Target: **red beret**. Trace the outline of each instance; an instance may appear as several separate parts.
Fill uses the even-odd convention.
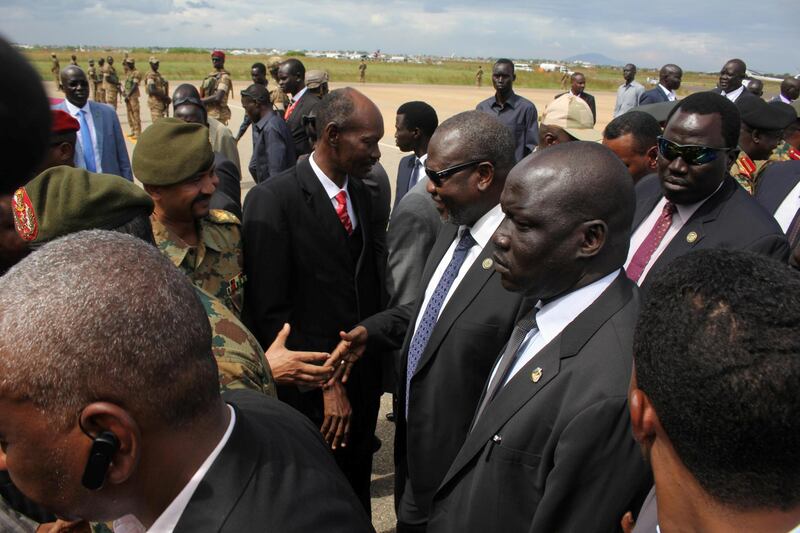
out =
[[[79,122],[68,113],[62,110],[51,110],[52,120],[51,133],[56,134],[61,134],[65,133],[76,132],[80,129]]]
[[[225,58],[225,53],[219,50],[216,50],[212,52],[211,57],[218,57],[224,60]]]

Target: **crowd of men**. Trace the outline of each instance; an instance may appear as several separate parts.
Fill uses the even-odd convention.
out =
[[[514,64],[501,58],[492,67],[494,96],[441,122],[434,108],[421,100],[401,104],[396,113],[395,142],[407,155],[399,164],[393,207],[388,177],[378,161],[385,125],[376,104],[355,88],[329,90],[327,73],[309,71],[295,58],[253,64],[251,84],[239,93],[246,118],[235,136],[227,127],[233,85],[221,50],[210,55],[214,70],[199,86],[180,84],[170,96],[164,78],[148,76],[147,93],[160,107],[128,156],[110,96],[121,90],[112,75],[100,104],[95,78],[74,63],[57,73],[65,101],[49,105],[39,76],[6,42],[0,42],[0,58],[15,79],[0,88],[7,168],[0,183],[0,486],[2,531],[92,531],[105,532],[371,531],[370,482],[380,395],[394,394],[397,532],[710,531],[788,533],[800,527],[800,258],[800,177],[798,80],[786,79],[775,102],[768,103],[744,86],[745,63],[734,58],[721,68],[718,89],[676,98],[682,72],[676,65],[664,65],[658,86],[648,92],[635,82],[636,66],[625,66],[614,120],[598,132],[595,104],[582,73],[539,114],[534,103],[514,93]],[[237,143],[250,127],[254,149],[249,168],[257,183],[242,203]],[[141,79],[131,58],[123,97],[133,99]]]

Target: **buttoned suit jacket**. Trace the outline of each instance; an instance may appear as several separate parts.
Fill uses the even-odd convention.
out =
[[[594,120],[596,123],[596,109],[595,98],[590,93],[583,92],[578,96],[585,101],[589,106],[593,115]],[[567,93],[568,92],[563,92],[556,95],[555,99]]]
[[[91,101],[87,102],[93,119],[102,169],[102,173],[117,175],[132,181],[133,177],[130,161],[125,141],[119,120],[115,111],[112,107],[106,104]],[[81,140],[81,135],[78,131],[75,153],[75,165],[80,168],[86,168]],[[65,100],[53,105],[52,108],[69,112]]]
[[[404,196],[411,189],[410,184],[410,179],[415,166],[416,155],[413,153],[403,157],[399,162],[396,180],[395,195],[393,209],[396,208],[400,201]]]
[[[425,291],[438,265],[457,235],[458,227],[451,224],[444,224],[428,257],[415,300],[363,321],[371,339],[402,341],[397,375],[395,452],[396,472],[395,503],[400,502],[406,476],[410,477],[416,504],[423,510],[427,509],[436,489],[465,438],[482,390],[498,352],[510,335],[523,302],[519,295],[507,291],[501,286],[500,276],[490,264],[495,245],[489,242],[472,264],[442,310],[412,378],[408,421],[405,414],[407,356],[417,316],[421,313]]]
[[[303,124],[302,117],[307,115],[319,105],[320,99],[312,93],[306,91],[301,97],[292,113],[286,121],[287,125],[291,132],[294,144],[296,158],[303,154],[310,154],[312,150],[310,143]]]
[[[621,271],[611,285],[558,335],[520,369],[484,408],[436,493],[428,529],[429,533],[502,531],[507,532],[618,532],[620,519],[627,510],[638,509],[653,481],[631,433],[626,399],[632,366],[633,333],[639,309],[638,289]]]
[[[374,531],[352,490],[332,459],[316,428],[302,415],[284,403],[254,391],[237,390],[224,393],[223,397],[236,410],[236,422],[229,439],[192,496],[175,529],[175,533],[264,531],[299,532],[315,531],[370,532]]]
[[[766,168],[757,183],[756,189],[754,197],[769,213],[774,215],[777,210],[788,195],[800,180],[800,161],[783,161],[773,163]]]
[[[728,174],[721,187],[700,206],[669,243],[652,266],[639,288],[646,295],[655,276],[676,258],[694,250],[707,249],[722,249],[747,250],[769,256],[784,263],[788,260],[789,250],[786,238],[774,218]],[[637,204],[632,227],[634,232],[664,196],[658,174],[651,174],[639,181],[635,188]]]
[[[641,96],[639,100],[639,105],[651,104],[656,103],[665,102],[669,101],[668,97],[660,87],[657,86],[644,92]]]

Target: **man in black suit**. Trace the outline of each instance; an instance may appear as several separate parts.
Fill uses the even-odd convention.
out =
[[[303,116],[309,115],[320,103],[320,98],[308,92],[305,86],[305,68],[302,62],[295,58],[290,58],[280,64],[278,71],[278,79],[281,90],[286,94],[291,94],[290,103],[284,113],[284,118],[292,134],[294,142],[295,154],[298,159],[301,155],[311,153],[312,149],[303,124]]]
[[[787,261],[789,250],[785,236],[775,221],[727,172],[736,156],[740,127],[740,118],[736,106],[725,98],[711,92],[699,92],[681,100],[672,111],[663,134],[659,139],[658,173],[644,178],[636,184],[637,205],[626,269],[627,275],[647,293],[650,276],[662,269],[674,259],[692,250],[712,248],[745,249],[771,256],[781,261]]]
[[[740,59],[730,59],[721,69],[718,81],[718,86],[710,91],[724,96],[730,101],[735,103],[741,98],[758,98],[744,88],[743,82],[747,75],[745,62]]]
[[[426,165],[430,179],[428,188],[445,222],[428,257],[415,300],[365,320],[344,337],[352,342],[351,351],[363,351],[365,345],[401,349],[395,411],[397,424],[395,441],[397,529],[399,533],[425,531],[430,503],[437,487],[465,437],[482,389],[496,354],[509,335],[521,304],[520,297],[502,289],[498,275],[492,268],[493,247],[489,239],[503,218],[498,202],[506,176],[515,163],[515,142],[510,130],[491,116],[478,110],[459,114],[442,123],[431,140]]]
[[[772,164],[763,173],[756,189],[754,197],[776,220],[786,235],[791,251],[790,263],[794,266],[800,267],[800,161],[784,161]]]
[[[606,146],[581,141],[557,145],[532,155],[512,170],[500,201],[506,217],[493,236],[495,269],[501,274],[503,286],[537,302],[534,309],[522,314],[490,375],[469,434],[436,493],[429,525],[430,532],[474,531],[533,532],[578,531],[615,532],[627,505],[640,503],[652,483],[645,463],[631,435],[626,397],[631,372],[633,331],[639,307],[638,290],[621,269],[626,256],[634,203],[633,183],[625,167]]]
[[[218,369],[211,349],[209,320],[189,280],[154,247],[135,237],[107,231],[87,231],[67,236],[46,245],[21,262],[0,280],[0,328],[3,332],[0,359],[2,376],[12,379],[0,391],[0,423],[3,439],[0,469],[8,469],[19,490],[59,516],[69,520],[116,521],[116,530],[174,531],[184,533],[258,531],[372,531],[366,516],[332,459],[315,427],[292,408],[255,391],[219,392]],[[87,307],[73,305],[80,299]],[[59,357],[49,357],[58,348]]]
[[[644,92],[640,98],[639,105],[653,104],[661,102],[674,101],[677,99],[675,92],[681,85],[682,75],[682,69],[678,66],[674,64],[667,64],[661,67],[659,74],[659,86]]]
[[[241,202],[241,193],[240,174],[234,163],[218,152],[214,152],[214,169],[219,181],[218,186],[210,198],[210,209],[221,209],[234,214],[240,221],[242,217]]]
[[[268,345],[285,323],[290,323],[292,327],[286,346],[306,346],[310,351],[329,352],[338,344],[340,331],[381,310],[385,285],[379,274],[381,251],[375,243],[377,236],[385,227],[373,227],[370,194],[362,182],[350,177],[366,175],[380,158],[378,143],[383,135],[383,122],[378,108],[365,96],[354,89],[347,88],[334,91],[325,96],[316,112],[317,143],[314,152],[291,169],[254,187],[245,199],[243,229],[245,264],[249,295],[245,298],[243,318],[259,341]],[[369,492],[373,439],[380,397],[380,360],[374,357],[366,357],[356,367],[346,386],[339,380],[333,380],[321,390],[309,390],[291,386],[278,386],[279,397],[305,414],[320,427],[334,450],[334,455],[366,509],[370,508]]]
[[[591,110],[595,123],[596,121],[596,106],[594,96],[585,92],[586,80],[584,74],[580,72],[575,72],[570,76],[571,84],[571,94],[584,100],[588,105]],[[560,93],[554,98],[556,99],[566,93]]]
[[[413,153],[401,159],[398,168],[395,191],[394,208],[408,191],[413,188],[415,184],[425,176],[425,164],[430,139],[438,125],[438,117],[433,107],[423,101],[411,101],[403,104],[397,109],[395,139],[397,147],[403,152],[413,151]]]

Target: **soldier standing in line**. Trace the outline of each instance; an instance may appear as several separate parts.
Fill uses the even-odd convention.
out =
[[[162,118],[168,116],[168,107],[171,101],[169,97],[169,87],[168,83],[159,71],[159,62],[156,57],[152,56],[149,58],[150,70],[145,78],[146,91],[148,95],[148,104],[151,114],[151,119],[153,123]]]
[[[141,75],[135,66],[135,60],[131,58],[126,59],[128,68],[124,88],[124,99],[126,106],[129,126],[131,130],[130,139],[135,140],[141,133],[140,102],[139,100],[140,96],[139,86],[141,82]]]
[[[70,64],[76,66],[78,66],[77,58],[75,54],[72,54],[71,56],[71,60]]]
[[[92,80],[95,86],[96,101],[102,103],[106,103],[106,98],[105,91],[103,83],[103,75],[105,68],[105,59],[101,56],[98,60],[98,66],[97,66],[95,78]]]
[[[53,75],[56,86],[58,90],[62,90],[62,87],[60,79],[60,64],[55,53],[51,53],[51,62],[52,60],[51,72]]]
[[[91,95],[93,100],[97,102],[97,85],[95,81],[97,76],[97,70],[93,58],[89,58],[88,63],[88,68],[86,73],[90,83]]]
[[[366,62],[362,59],[359,66],[360,77],[359,81],[362,83],[365,83],[365,75],[367,67]]]
[[[273,86],[269,90],[271,102],[275,110],[280,112],[281,116],[289,104],[288,96],[282,90],[278,81],[278,73],[279,67],[283,60],[278,56],[274,56],[269,59],[268,66],[269,73],[274,82]]]
[[[105,103],[110,104],[116,112],[117,104],[117,97],[119,90],[119,79],[117,75],[115,67],[113,66],[114,60],[112,56],[108,56],[106,62],[105,68],[103,72],[103,86],[105,94]]]
[[[200,93],[203,103],[206,107],[209,116],[218,120],[227,126],[231,116],[231,111],[227,104],[229,92],[232,94],[232,81],[230,77],[230,73],[224,69],[225,55],[223,51],[215,50],[211,55],[211,59],[214,69],[203,81],[200,88]]]
[[[483,72],[482,66],[479,66],[477,71],[475,75],[476,86],[479,88],[482,86],[482,82]]]

